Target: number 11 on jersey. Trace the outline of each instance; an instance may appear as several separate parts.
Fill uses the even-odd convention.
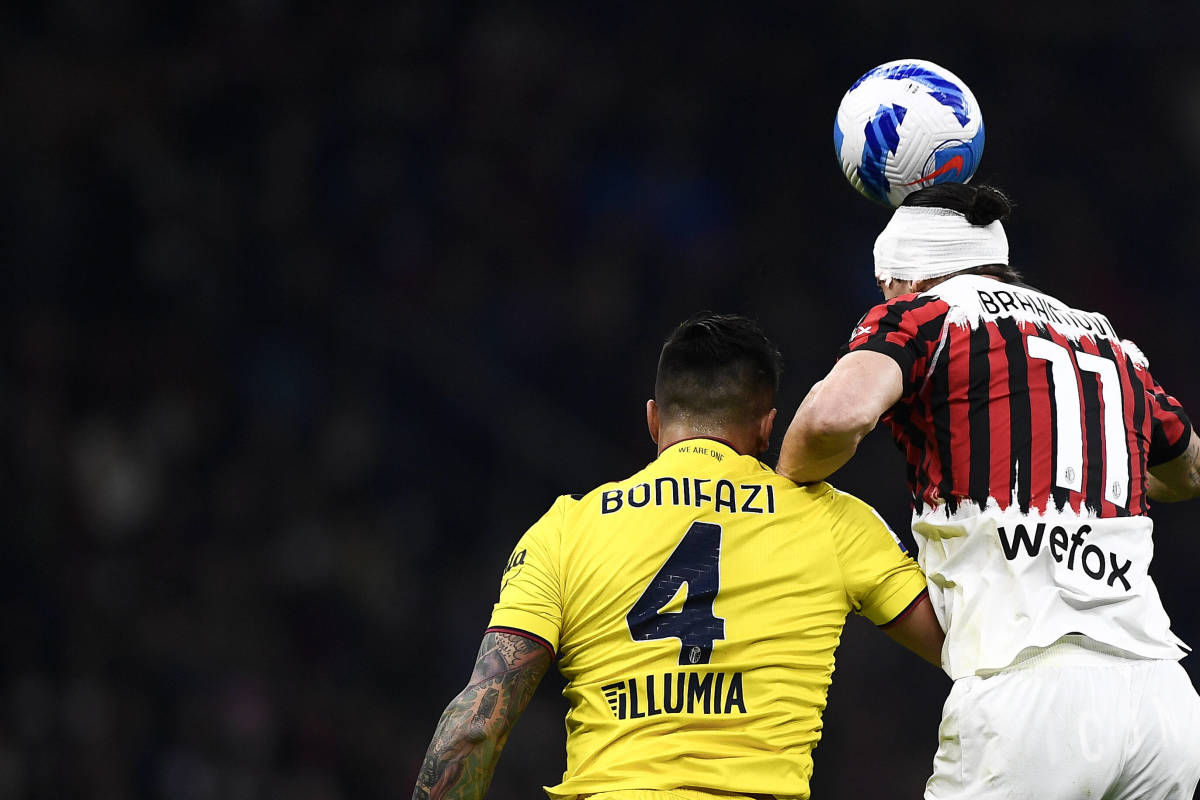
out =
[[[693,523],[628,613],[626,619],[632,637],[636,642],[675,637],[680,640],[679,665],[706,664],[710,662],[715,640],[724,639],[724,619],[714,616],[713,605],[720,588],[721,525],[697,521]],[[687,595],[680,612],[664,612],[660,611],[675,598],[685,582]]]
[[[1105,499],[1117,506],[1128,507],[1130,485],[1129,454],[1124,423],[1123,396],[1116,364],[1111,360],[1079,350],[1074,353],[1074,366],[1070,350],[1056,342],[1032,336],[1026,342],[1030,357],[1048,361],[1050,365],[1057,422],[1056,473],[1055,482],[1057,486],[1079,492],[1083,490],[1084,457],[1083,448],[1084,425],[1081,411],[1079,370],[1097,374],[1103,406],[1103,438],[1105,486]]]

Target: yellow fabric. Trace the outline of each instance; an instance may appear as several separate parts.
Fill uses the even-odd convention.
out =
[[[763,795],[745,795],[736,793],[707,791],[687,788],[675,788],[670,790],[638,789],[617,790],[610,792],[604,792],[581,796],[581,800],[767,800]]]
[[[546,789],[552,799],[623,789],[668,789],[679,786],[805,799],[837,646],[847,613],[855,610],[880,625],[897,617],[926,587],[922,573],[878,515],[866,504],[823,483],[800,487],[714,439],[695,439],[677,443],[630,479],[600,486],[581,499],[563,497],[523,536],[511,555],[490,625],[532,632],[558,650],[558,667],[567,681],[567,769],[560,784]],[[643,612],[637,639],[627,617],[636,606]],[[647,615],[643,595],[653,583],[659,592]],[[686,616],[698,621],[688,632],[679,633]]]

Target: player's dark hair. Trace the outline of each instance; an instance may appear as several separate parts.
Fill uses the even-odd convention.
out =
[[[987,225],[995,221],[1008,221],[1015,205],[1007,195],[997,188],[989,185],[973,185],[957,183],[942,183],[924,188],[907,195],[900,204],[906,206],[944,208],[962,213],[972,225]],[[989,275],[1010,283],[1023,284],[1023,278],[1019,270],[1007,264],[990,264],[966,269],[953,274],[974,274]]]
[[[956,211],[963,214],[972,225],[987,225],[996,220],[1007,221],[1014,207],[1012,201],[1000,190],[989,185],[975,185],[956,183],[941,183],[918,190],[906,196],[901,203],[902,206],[931,207],[943,208]]]
[[[663,416],[689,415],[718,422],[749,424],[773,407],[782,371],[782,355],[754,320],[738,315],[726,315],[702,312],[681,323],[665,342],[659,359],[655,389],[655,400]]]

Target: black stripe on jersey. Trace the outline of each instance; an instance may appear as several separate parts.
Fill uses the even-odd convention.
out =
[[[930,343],[936,345],[940,341],[942,330],[945,324],[945,314],[938,314],[917,327],[918,335],[918,341]]]
[[[1146,458],[1142,430],[1145,419],[1145,397],[1142,386],[1130,359],[1126,356],[1117,354],[1108,339],[1097,339],[1097,346],[1101,355],[1114,361],[1118,366],[1118,372],[1123,384],[1127,384],[1133,399],[1133,409],[1124,409],[1123,422],[1127,435],[1131,425],[1137,448],[1128,451],[1128,473],[1130,480],[1124,507],[1117,506],[1117,516],[1146,513]],[[1139,499],[1139,506],[1135,507],[1131,499],[1136,495]],[[1121,386],[1123,403],[1125,385]]]
[[[949,369],[943,363],[934,372],[930,379],[931,389],[929,396],[930,408],[937,448],[937,458],[941,473],[938,488],[938,496],[947,502],[947,507],[952,513],[957,507],[959,499],[955,494],[952,469],[953,459],[951,444]]]
[[[971,332],[970,340],[968,380],[969,424],[969,484],[968,493],[972,500],[982,507],[986,504],[990,491],[991,434],[989,409],[990,403],[990,329],[985,325],[979,325]]]
[[[1046,372],[1046,381],[1049,393],[1046,402],[1049,410],[1051,438],[1049,446],[1050,458],[1050,503],[1055,510],[1061,511],[1069,506],[1073,490],[1057,485],[1058,465],[1057,459],[1059,436],[1059,423],[1054,372],[1049,361],[1040,362],[1039,368],[1044,368]],[[1055,341],[1048,333],[1046,337],[1051,341]],[[1073,424],[1079,422],[1072,419]]]
[[[1152,395],[1151,402],[1155,403],[1161,411],[1178,419],[1183,428],[1181,436],[1173,445],[1169,444],[1161,420],[1161,415],[1156,415],[1152,422],[1151,446],[1149,456],[1149,465],[1153,467],[1174,459],[1185,451],[1190,441],[1190,433],[1192,428],[1189,418],[1178,408],[1172,407],[1164,395],[1156,393]]]
[[[1022,513],[1028,513],[1031,503],[1031,476],[1032,454],[1031,403],[1028,379],[1028,361],[1022,335],[1018,325],[1012,318],[1002,317],[994,321],[1005,342],[1005,355],[1009,372],[1010,434],[1010,484],[1016,491],[1019,508]]]
[[[913,405],[906,403],[897,403],[891,411],[890,423],[895,429],[903,432],[901,436],[894,436],[893,440],[904,455],[906,460],[906,478],[913,497],[914,507],[920,510],[921,506],[920,498],[923,481],[918,479],[920,465],[912,459],[904,442],[924,452],[925,447],[924,434],[917,425],[912,423]]]
[[[1086,506],[1098,513],[1102,512],[1104,497],[1104,449],[1102,435],[1103,426],[1100,397],[1101,388],[1098,374],[1089,370],[1078,370],[1083,408],[1083,436],[1086,467],[1082,487]]]
[[[1030,406],[1030,363],[1025,353],[1025,343],[1021,336],[1021,329],[1013,318],[1002,317],[996,320],[996,328],[1004,338],[1004,358],[1008,363],[1008,430],[1009,436],[1008,483],[1016,490],[1016,500],[1022,513],[1027,513],[1030,508],[1030,472],[1033,462],[1033,429],[1030,421],[1032,414]]]
[[[530,640],[542,646],[550,653],[552,657],[556,656],[555,650],[547,640],[530,632],[521,629],[499,626],[493,626],[485,629],[485,634],[490,633],[500,633],[519,636]]]

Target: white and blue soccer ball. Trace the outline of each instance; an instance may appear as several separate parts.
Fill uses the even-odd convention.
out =
[[[865,73],[850,87],[839,105],[834,126],[834,148],[846,178],[861,194],[882,203],[897,207],[907,194],[933,184],[948,182],[966,183],[973,176],[983,152],[985,138],[983,119],[975,97],[966,84],[948,70],[929,61],[904,59],[883,64]]]

